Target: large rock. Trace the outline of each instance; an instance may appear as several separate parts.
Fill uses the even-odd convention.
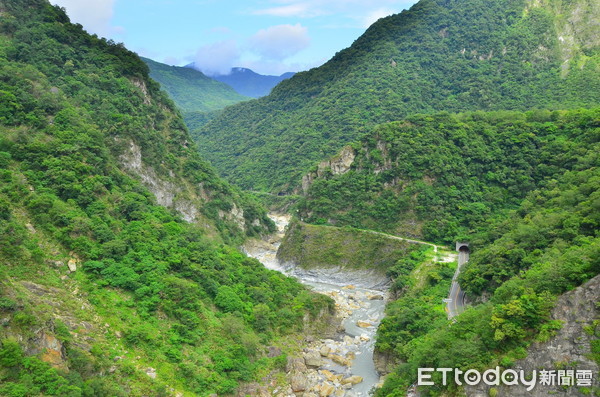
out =
[[[293,392],[296,393],[304,391],[307,389],[308,381],[307,376],[301,373],[296,373],[290,377],[290,385],[291,387]]]
[[[286,372],[290,373],[291,372],[306,372],[307,368],[305,364],[304,359],[300,358],[287,357],[286,370]]]
[[[78,263],[76,259],[72,258],[70,259],[69,260],[67,265],[69,270],[69,271],[74,272],[77,270],[77,263]]]
[[[348,366],[352,363],[348,359],[342,356],[333,354],[328,357],[336,363],[344,366]]]
[[[67,370],[65,359],[63,352],[63,346],[61,342],[53,335],[45,332],[42,332],[38,341],[40,349],[42,352],[41,356],[41,360],[49,364],[53,367],[58,369]]]
[[[319,352],[322,357],[327,357],[331,352],[331,348],[328,346],[324,345],[320,348]]]
[[[362,382],[363,380],[364,379],[360,376],[355,375],[342,379],[341,382],[343,384],[348,384],[355,385]]]
[[[331,385],[327,384],[324,384],[320,386],[319,392],[319,396],[322,397],[327,397],[331,395],[335,392],[335,387]]]
[[[307,367],[312,368],[317,368],[323,365],[323,364],[320,353],[315,351],[311,351],[304,354],[304,360]]]
[[[600,311],[596,303],[600,300],[600,275],[574,290],[564,294],[557,301],[551,315],[552,319],[563,321],[563,327],[547,342],[542,343],[538,342],[532,344],[527,351],[528,355],[525,359],[516,361],[511,369],[518,371],[524,370],[527,375],[534,370],[538,370],[538,384],[530,391],[526,391],[526,386],[518,385],[495,387],[495,392],[483,382],[475,386],[467,386],[465,390],[468,397],[486,397],[490,395],[518,397],[544,397],[548,396],[565,397],[576,397],[590,395],[576,386],[570,387],[562,387],[556,381],[554,386],[540,385],[539,376],[539,370],[544,369],[550,371],[559,368],[590,371],[594,374],[591,389],[599,387],[600,383],[598,378],[599,368],[598,364],[590,358],[591,348],[591,341],[596,338],[585,330],[595,327],[594,322],[599,320]]]

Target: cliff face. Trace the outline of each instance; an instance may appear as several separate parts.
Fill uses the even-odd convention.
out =
[[[526,358],[516,361],[512,369],[518,371],[523,370],[526,374],[538,370],[538,385],[532,390],[528,392],[524,386],[505,386],[497,387],[495,391],[492,387],[483,385],[466,387],[466,392],[468,397],[507,396],[515,397],[578,396],[588,396],[593,387],[598,388],[599,384],[598,378],[599,364],[591,358],[593,341],[597,341],[600,334],[600,314],[597,303],[600,299],[600,276],[597,276],[585,284],[561,296],[557,301],[552,313],[552,319],[561,321],[563,325],[556,335],[546,342],[533,344],[528,350]],[[571,387],[539,385],[539,370],[587,370],[592,372],[593,376],[592,387],[583,388],[575,386]]]

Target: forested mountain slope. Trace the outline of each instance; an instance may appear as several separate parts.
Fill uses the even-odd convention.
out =
[[[526,357],[531,344],[547,343],[562,346],[561,354],[542,354],[546,361],[529,360],[529,369],[541,367],[596,370],[600,361],[598,354],[600,331],[594,313],[594,301],[580,301],[572,316],[578,324],[556,321],[552,310],[555,299],[598,275],[600,260],[600,108],[563,111],[442,113],[410,116],[401,121],[380,125],[358,143],[343,149],[337,156],[322,162],[303,178],[304,195],[297,207],[300,218],[308,222],[382,230],[405,236],[412,235],[439,242],[469,241],[472,253],[458,280],[473,305],[450,323],[440,301],[447,297],[453,271],[446,267],[425,263],[417,256],[400,259],[387,273],[393,280],[392,291],[398,298],[387,305],[385,317],[378,330],[377,351],[381,360],[392,372],[378,396],[402,396],[417,379],[417,369],[425,367],[470,369],[513,368],[516,361]],[[462,395],[463,389],[452,382],[444,387],[438,375],[435,386],[418,388],[425,396]],[[590,387],[561,388],[565,396],[584,396],[597,392],[597,382]],[[562,327],[561,340],[554,343],[552,339]],[[493,387],[489,395],[499,392]]]
[[[536,352],[528,361],[527,370],[542,368],[597,371],[600,360],[600,329],[597,318],[597,291],[592,288],[587,298],[580,298],[576,305],[566,307],[564,302],[553,310],[557,297],[600,274],[600,171],[598,153],[598,128],[600,119],[596,115],[593,120],[594,127],[584,139],[590,150],[581,150],[571,169],[557,174],[542,187],[529,193],[516,210],[499,219],[490,219],[469,236],[473,252],[458,281],[471,300],[480,303],[469,308],[449,324],[446,313],[439,310],[439,299],[445,296],[447,289],[440,295],[436,286],[442,281],[439,276],[429,278],[427,288],[416,292],[411,284],[396,282],[401,298],[387,306],[386,317],[378,330],[377,348],[383,354],[401,361],[377,396],[404,396],[409,386],[415,382],[418,367],[473,369],[483,371],[495,367],[519,369],[515,364],[532,352]],[[598,394],[599,381],[595,378],[588,386],[557,387],[543,388],[538,380],[537,396],[547,395],[582,396]],[[447,395],[461,395],[461,389],[453,381],[444,387],[439,376],[435,376],[436,386],[420,388],[422,392],[432,396]],[[398,269],[391,272],[394,277],[403,282],[407,266],[399,261]],[[503,395],[493,386],[488,395]],[[508,387],[501,390],[511,393],[520,389]],[[559,340],[552,340],[559,333]]]
[[[184,114],[190,112],[208,112],[222,109],[230,105],[246,100],[251,99],[249,97],[239,94],[232,88],[228,85],[215,80],[194,69],[186,67],[169,66],[146,58],[141,58],[148,66],[150,70],[150,77],[161,84],[161,86],[170,96]]]
[[[200,158],[174,105],[149,77],[147,66],[133,53],[118,44],[85,33],[80,25],[71,24],[64,11],[45,0],[0,0],[0,395],[19,396],[49,395],[76,396],[167,395],[186,392],[201,395],[232,393],[240,382],[253,381],[281,364],[281,357],[267,357],[264,347],[284,334],[302,329],[306,320],[328,315],[329,299],[307,292],[298,282],[268,270],[225,243],[239,244],[246,236],[262,233],[273,227],[261,206],[217,177],[213,169]]]
[[[526,110],[534,108],[558,109],[591,106],[600,103],[599,33],[600,3],[590,0],[542,0],[422,0],[407,11],[382,19],[373,25],[349,48],[342,51],[321,67],[300,73],[278,85],[268,97],[234,106],[198,131],[193,131],[202,152],[224,177],[244,187],[276,191],[290,191],[298,185],[302,174],[314,163],[336,152],[346,143],[354,141],[380,123],[397,120],[417,112],[481,110]]]
[[[510,112],[480,112],[455,115],[444,113],[411,116],[402,121],[380,125],[353,147],[346,148],[338,156],[322,163],[303,178],[303,196],[298,207],[300,216],[307,222],[343,225],[386,231],[401,235],[420,237],[430,241],[451,242],[466,238],[495,218],[503,218],[508,210],[517,208],[529,192],[546,187],[565,172],[591,165],[582,162],[583,157],[597,149],[595,143],[600,116],[597,110]]]

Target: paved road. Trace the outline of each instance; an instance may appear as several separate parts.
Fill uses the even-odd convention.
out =
[[[457,280],[459,274],[462,266],[469,260],[469,253],[465,251],[460,251],[458,257],[458,264],[457,268],[453,277],[452,284],[449,295],[447,307],[448,311],[448,318],[451,319],[462,312],[464,309],[464,301],[465,293],[461,289],[459,284]]]

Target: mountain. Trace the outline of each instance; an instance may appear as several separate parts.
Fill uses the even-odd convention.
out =
[[[166,91],[183,113],[196,112],[209,112],[222,109],[230,105],[250,99],[246,96],[240,95],[228,85],[223,83],[218,82],[208,77],[201,72],[191,68],[166,65],[146,58],[141,58],[148,66],[150,70],[150,77],[161,84],[161,87]]]
[[[371,229],[447,243],[464,240],[493,219],[505,217],[507,211],[516,209],[530,192],[549,186],[566,172],[593,166],[582,160],[597,150],[594,137],[600,115],[598,108],[594,110],[516,112],[512,111],[465,113],[454,115],[447,113],[411,116],[403,120],[378,126],[358,143],[343,149],[337,156],[322,162],[304,177],[299,193],[303,196],[298,205],[299,214],[306,222]]]
[[[458,280],[468,299],[465,311],[450,321],[442,302],[448,299],[457,264],[443,254],[441,245],[434,253],[429,246],[398,259],[385,269],[392,282],[386,312],[377,331],[375,358],[378,371],[387,377],[375,397],[404,396],[416,385],[421,368],[452,368],[482,372],[494,368],[534,370],[556,368],[597,373],[600,363],[600,328],[597,305],[600,279],[600,141],[600,108],[559,111],[536,110],[523,113],[514,111],[417,114],[403,120],[379,125],[357,143],[344,147],[338,154],[318,164],[302,179],[302,197],[294,210],[300,220],[324,226],[297,224],[291,227],[277,255],[315,262],[334,255],[321,248],[315,260],[300,250],[320,240],[335,245],[339,239],[334,233],[318,236],[331,228],[344,233],[377,230],[396,235],[423,239],[454,248],[455,241],[469,241],[470,259],[461,269]],[[585,387],[539,384],[532,392],[518,386],[489,385],[459,386],[452,379],[444,383],[439,372],[430,379],[436,384],[417,386],[418,395],[441,396],[559,395],[585,397],[599,388],[597,380]],[[332,262],[364,243],[360,240],[338,248]],[[385,254],[358,261],[373,269]]]
[[[418,218],[429,220],[430,231],[452,232],[466,223],[470,228],[459,237],[469,242],[471,253],[458,278],[461,288],[466,290],[469,304],[466,310],[450,322],[438,302],[446,298],[452,275],[427,263],[419,267],[403,258],[390,270],[397,299],[390,303],[378,331],[376,354],[391,373],[375,396],[403,396],[417,378],[419,368],[442,368],[475,369],[482,372],[492,368],[533,370],[560,366],[573,371],[585,370],[596,373],[600,364],[597,285],[600,280],[600,237],[597,232],[600,222],[600,171],[598,129],[600,125],[599,108],[555,113],[549,118],[530,115],[528,121],[515,114],[507,118],[479,113],[454,121],[446,116],[435,116],[382,127],[377,136],[385,138],[378,152],[372,147],[370,161],[361,155],[353,176],[338,180],[337,189],[347,189],[362,193],[347,213],[333,211],[333,217],[381,214],[394,215],[394,195],[405,208],[405,216],[413,207]],[[418,387],[422,395],[478,395],[543,396],[558,394],[583,397],[597,390],[598,382],[571,387],[538,384],[532,392],[518,387],[492,386],[459,387],[452,381],[443,387],[440,375],[434,377],[436,385]],[[412,136],[418,137],[428,123],[438,131],[438,148],[427,154],[420,145],[404,154]],[[489,157],[483,154],[486,150],[472,138],[476,135],[503,143],[490,145]],[[448,143],[465,157],[460,161],[448,152]],[[322,195],[314,205],[331,203]],[[367,182],[378,181],[382,184],[380,190]],[[420,205],[414,209],[407,194]],[[384,200],[369,201],[374,197],[388,197]],[[440,156],[439,149],[449,156]]]
[[[330,299],[310,292],[295,280],[268,270],[236,249],[247,236],[265,234],[275,227],[255,199],[224,182],[198,153],[175,105],[149,76],[148,66],[124,46],[86,33],[81,25],[71,24],[64,10],[44,0],[0,0],[0,273],[0,396],[147,396],[232,394],[240,383],[249,383],[285,365],[285,355],[292,350],[283,340],[326,318],[334,306]],[[281,354],[268,354],[265,345],[281,346]]]
[[[241,186],[258,190],[290,192],[299,185],[301,178],[314,163],[334,154],[346,144],[357,140],[378,124],[401,119],[409,114],[442,111],[555,109],[595,106],[600,102],[599,36],[597,26],[600,9],[599,2],[584,0],[465,0],[422,0],[409,10],[380,20],[371,26],[351,47],[340,52],[323,66],[301,73],[279,84],[269,96],[231,107],[203,127],[192,132],[206,158],[229,180]]]
[[[236,67],[231,69],[230,74],[220,75],[214,75],[210,77],[216,80],[222,82],[228,85],[241,95],[256,98],[262,97],[268,95],[275,86],[281,82],[292,77],[294,73],[290,72],[277,76],[259,74],[247,68]]]

